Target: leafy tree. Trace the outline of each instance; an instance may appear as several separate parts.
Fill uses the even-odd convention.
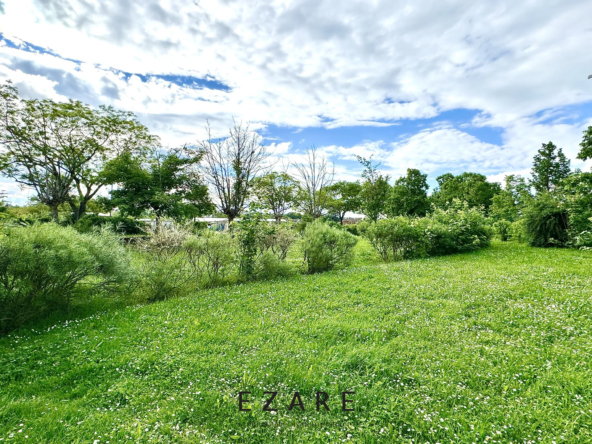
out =
[[[362,186],[357,182],[340,181],[327,188],[328,194],[326,206],[330,214],[334,214],[339,220],[342,225],[344,217],[347,212],[353,212],[359,210],[361,203],[360,197]]]
[[[230,222],[242,213],[247,206],[254,178],[262,171],[267,157],[267,148],[260,144],[260,137],[256,132],[251,131],[248,124],[243,126],[242,123],[235,123],[231,129],[227,138],[221,139],[216,139],[212,137],[209,125],[205,128],[208,134],[207,139],[199,143],[204,159],[203,169],[206,181],[210,184],[214,191],[217,199],[218,210],[227,217]]]
[[[120,208],[121,214],[138,217],[145,211],[150,209],[155,215],[158,228],[162,217],[169,217],[178,220],[190,217],[194,217],[211,212],[214,208],[209,199],[207,186],[202,183],[195,167],[200,160],[199,156],[187,157],[182,156],[178,150],[167,153],[154,149],[148,158],[134,157],[128,152],[111,161],[105,168],[105,176],[110,183],[118,184],[119,188],[111,191],[111,206]]]
[[[538,154],[534,156],[533,168],[531,173],[532,177],[531,184],[535,189],[539,193],[549,192],[560,183],[562,179],[570,175],[570,162],[563,153],[561,148],[558,149],[552,142],[545,144],[538,150]]]
[[[284,172],[282,173],[272,172],[254,179],[252,187],[254,193],[263,209],[270,210],[278,223],[286,212],[295,205],[297,195],[299,187],[297,182],[288,174]]]
[[[581,149],[577,157],[578,159],[585,160],[592,158],[592,126],[589,126],[586,131],[583,132],[584,136],[582,141],[580,144]]]
[[[106,183],[102,171],[105,164],[120,154],[136,152],[155,142],[155,137],[150,135],[146,127],[140,124],[132,113],[117,110],[104,106],[94,109],[78,101],[59,103],[49,100],[21,100],[18,96],[18,89],[7,83],[0,86],[0,144],[4,145],[0,158],[0,166],[3,175],[34,189],[39,201],[47,205],[51,210],[54,220],[58,220],[58,207],[65,202],[71,206],[75,222],[85,213],[87,204]]]
[[[500,184],[487,182],[486,177],[482,174],[466,172],[457,176],[447,173],[437,178],[438,186],[432,195],[432,199],[436,206],[443,208],[455,199],[467,202],[470,208],[475,207],[484,206],[487,210],[491,206],[494,196],[500,192],[501,188]]]
[[[371,220],[376,221],[380,215],[385,213],[386,208],[386,204],[391,188],[388,183],[389,175],[384,176],[379,173],[377,168],[380,164],[373,165],[371,158],[367,159],[360,156],[356,156],[358,160],[364,168],[362,176],[365,180],[362,185],[362,189],[360,194],[361,202],[361,211]]]
[[[504,190],[494,196],[492,200],[492,205],[490,209],[490,215],[497,221],[503,220],[513,222],[519,219],[526,204],[528,204],[533,197],[530,191],[530,186],[527,184],[525,179],[518,175],[508,175],[505,179],[506,185]]]
[[[416,216],[425,216],[429,208],[429,203],[427,193],[429,187],[427,183],[427,174],[423,174],[417,169],[407,169],[407,175],[396,180],[395,184],[392,188],[388,204],[388,211],[391,216],[407,215]]]

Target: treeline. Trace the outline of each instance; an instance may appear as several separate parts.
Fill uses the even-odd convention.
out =
[[[49,100],[22,100],[10,82],[0,87],[0,173],[33,190],[35,204],[22,207],[0,205],[0,333],[99,296],[150,303],[208,287],[295,274],[323,272],[350,264],[360,235],[366,238],[384,261],[466,252],[488,246],[494,233],[502,240],[527,241],[531,246],[592,248],[592,174],[571,170],[568,158],[552,143],[543,144],[533,161],[532,180],[508,175],[504,188],[478,173],[446,174],[437,177],[438,188],[428,195],[427,175],[414,168],[393,183],[370,158],[357,157],[364,170],[358,182],[335,181],[333,167],[314,146],[307,150],[302,161],[282,169],[274,168],[266,147],[261,144],[259,134],[236,122],[225,138],[209,137],[192,145],[165,150],[133,114],[106,107],[93,108],[76,101],[60,103]],[[203,215],[224,216],[231,222],[229,231],[216,233],[194,219]],[[592,157],[592,126],[584,133],[579,159]],[[367,219],[355,225],[343,225],[347,212],[363,213]],[[138,221],[142,216],[156,219],[154,229]],[[122,243],[121,234],[126,234],[129,244]],[[277,221],[282,223],[266,223],[269,216]],[[98,216],[109,211],[111,217]]]

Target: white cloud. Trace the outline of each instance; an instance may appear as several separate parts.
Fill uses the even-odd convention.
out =
[[[73,97],[92,104],[107,103],[133,111],[169,145],[191,142],[204,136],[203,125],[208,118],[216,134],[224,134],[234,118],[252,121],[252,128],[264,128],[270,124],[303,128],[318,126],[333,128],[356,125],[386,126],[400,123],[401,119],[432,118],[449,109],[464,108],[482,112],[471,125],[500,128],[503,142],[500,146],[485,142],[453,126],[431,126],[394,143],[390,140],[352,141],[352,147],[326,146],[326,154],[335,159],[353,160],[355,154],[375,156],[394,177],[413,166],[432,173],[441,169],[482,171],[492,175],[527,169],[540,143],[552,140],[574,160],[582,129],[592,121],[564,120],[556,113],[564,106],[592,101],[592,82],[586,79],[592,70],[588,55],[592,29],[589,24],[592,8],[590,0],[544,0],[536,2],[471,2],[467,0],[377,1],[252,0],[248,1],[134,0],[8,0],[0,17],[2,33],[50,49],[61,56],[27,52],[0,45],[0,77],[13,79],[25,96],[60,98]],[[229,91],[183,87],[158,78],[146,82],[137,76],[124,76],[121,72],[212,77],[229,86]],[[285,157],[293,153],[297,146],[283,147]],[[575,160],[574,166],[589,166]]]

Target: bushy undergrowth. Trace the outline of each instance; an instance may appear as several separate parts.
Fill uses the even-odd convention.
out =
[[[337,228],[331,227],[319,220],[308,224],[303,233],[302,250],[308,273],[316,273],[330,270],[339,265],[347,265],[352,259],[353,248],[357,242],[355,236],[346,231]]]
[[[130,235],[145,234],[146,230],[145,224],[139,221],[129,217],[117,216],[108,217],[95,215],[85,215],[74,224],[74,228],[78,231],[84,233],[89,233],[99,227],[108,226],[114,231],[118,233]]]
[[[456,201],[446,209],[435,209],[427,217],[417,218],[397,217],[393,219],[380,220],[370,226],[364,231],[364,235],[378,252],[384,261],[450,254],[475,250],[490,245],[491,231],[482,212],[476,208],[470,208],[466,205]]]
[[[562,206],[560,201],[547,192],[531,202],[524,212],[524,227],[525,237],[529,245],[536,247],[565,246],[568,241],[568,213]]]
[[[129,279],[131,274],[129,255],[110,231],[104,230],[97,234],[82,234],[69,227],[62,227],[52,223],[24,227],[7,227],[4,234],[0,239],[0,330],[5,332],[54,311],[67,310],[72,300],[102,290],[112,290]]]
[[[232,273],[235,264],[236,252],[236,243],[232,236],[227,233],[218,233],[208,229],[201,231],[199,236],[191,236],[186,239],[184,244],[184,248],[187,254],[188,263],[196,275],[208,286],[214,285],[222,282],[225,277]]]
[[[240,278],[245,280],[266,279],[292,274],[292,268],[285,262],[289,248],[297,237],[291,229],[279,224],[267,222],[262,214],[252,212],[245,215],[238,223],[233,226],[233,233],[236,238]]]

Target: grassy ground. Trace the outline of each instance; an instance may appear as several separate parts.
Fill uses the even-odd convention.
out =
[[[377,261],[368,248],[360,245],[361,258],[353,268],[317,275],[215,289],[164,303],[120,309],[35,331],[22,330],[0,341],[0,442],[82,443],[147,442],[230,442],[247,443],[304,442],[398,442],[435,443],[510,442],[531,443],[592,442],[592,367],[590,360],[592,253],[569,250],[541,250],[515,244],[494,243],[490,248],[470,254],[378,265],[360,265]],[[274,413],[262,411],[263,391],[278,391]],[[354,412],[341,412],[341,391],[355,391]],[[330,412],[314,410],[316,390],[328,392]],[[238,412],[238,391],[251,391],[251,412]],[[295,390],[300,392],[306,410],[287,410]]]

